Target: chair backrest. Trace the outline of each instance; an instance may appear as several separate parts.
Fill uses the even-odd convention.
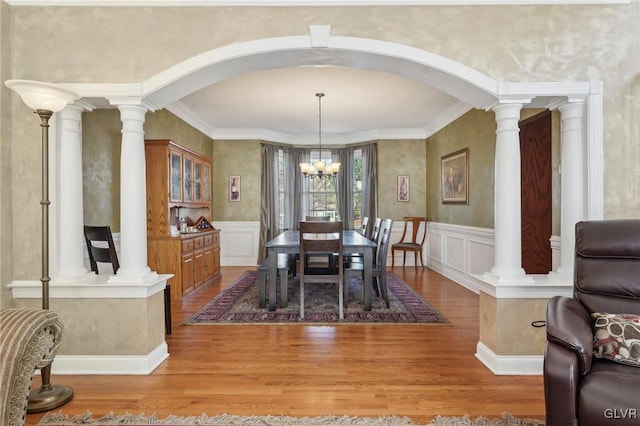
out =
[[[392,219],[387,218],[382,222],[380,234],[379,245],[377,249],[376,257],[376,267],[384,271],[386,269],[387,257],[389,245],[390,236],[393,223]]]
[[[343,223],[340,221],[330,222],[332,221],[306,221],[300,223],[300,255],[302,259],[305,255],[326,254],[330,254],[331,256],[335,253],[338,258],[335,267],[341,270],[343,261]]]
[[[305,219],[307,221],[330,221],[330,216],[306,216]]]
[[[422,228],[422,233],[419,242],[418,233],[420,230],[420,226],[422,222],[426,222],[426,217],[403,217],[404,223],[403,233],[400,239],[400,242],[404,242],[423,245],[426,238],[426,226]],[[411,227],[411,239],[406,239],[408,237],[407,232],[410,225]]]
[[[84,233],[88,251],[91,268],[91,270],[98,274],[97,262],[103,262],[112,264],[114,275],[119,270],[119,263],[111,231],[110,226],[84,226]]]
[[[579,222],[576,225],[576,243],[574,285],[574,297],[591,313],[596,312],[623,313],[640,315],[640,250],[640,220],[602,220],[598,221]]]
[[[373,241],[377,243],[379,242],[380,233],[380,229],[382,225],[382,218],[377,218],[375,219],[371,234],[369,238]]]
[[[360,232],[361,234],[366,236],[367,235],[368,223],[369,219],[366,215],[365,217],[363,217],[361,221]]]

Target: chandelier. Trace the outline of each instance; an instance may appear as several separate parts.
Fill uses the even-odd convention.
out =
[[[316,97],[318,97],[318,127],[319,149],[319,160],[312,164],[310,163],[300,163],[299,165],[302,173],[305,177],[310,178],[316,177],[320,178],[327,177],[335,177],[339,170],[341,163],[337,162],[333,162],[326,164],[322,157],[322,116],[321,101],[324,96],[324,93],[316,93]]]

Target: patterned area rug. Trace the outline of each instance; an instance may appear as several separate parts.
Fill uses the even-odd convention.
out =
[[[117,415],[111,413],[95,420],[90,412],[70,417],[61,413],[47,413],[37,425],[60,426],[68,426],[81,424],[97,426],[116,425],[148,425],[152,424],[176,426],[181,425],[201,425],[210,426],[231,425],[260,426],[331,425],[386,426],[415,425],[408,417],[385,416],[373,417],[330,416],[312,417],[260,416],[239,416],[226,414],[212,417],[206,415],[194,416],[169,416],[165,418],[159,418],[155,415],[150,416],[129,414]],[[482,417],[473,419],[466,415],[462,417],[437,417],[426,426],[544,426],[544,422],[530,419],[518,419],[505,412],[502,419],[489,419]]]
[[[185,324],[193,325],[249,323],[253,324],[332,323],[384,323],[449,324],[448,320],[428,303],[393,272],[387,271],[387,283],[391,308],[386,308],[383,298],[374,296],[371,311],[363,311],[363,295],[362,280],[352,276],[349,285],[348,305],[344,313],[344,321],[338,318],[338,293],[336,285],[326,284],[305,284],[305,320],[299,318],[299,277],[290,278],[288,289],[288,307],[270,311],[266,308],[262,309],[258,307],[257,285],[257,271],[246,271],[242,276],[197,312],[186,320]]]

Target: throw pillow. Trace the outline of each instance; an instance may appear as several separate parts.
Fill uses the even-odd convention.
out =
[[[594,333],[594,356],[598,358],[605,358],[617,362],[633,366],[640,367],[640,315],[627,314],[594,313],[590,315],[595,320]]]

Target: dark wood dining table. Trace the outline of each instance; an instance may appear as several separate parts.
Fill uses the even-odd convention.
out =
[[[373,251],[376,246],[375,242],[370,240],[359,232],[354,230],[345,230],[343,233],[343,254],[348,254],[359,253],[363,255],[364,269],[364,310],[371,310],[372,302],[372,281]],[[268,251],[269,267],[268,277],[269,283],[269,310],[272,311],[276,310],[276,287],[277,271],[277,259],[279,253],[299,254],[300,246],[300,238],[299,231],[295,230],[287,230],[265,244]],[[286,300],[281,305],[286,306]]]

